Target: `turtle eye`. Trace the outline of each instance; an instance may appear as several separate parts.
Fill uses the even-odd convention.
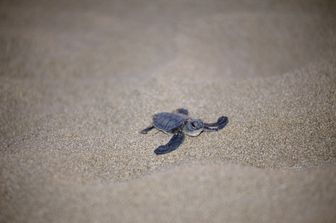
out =
[[[191,124],[193,128],[196,128],[195,122],[192,122]]]

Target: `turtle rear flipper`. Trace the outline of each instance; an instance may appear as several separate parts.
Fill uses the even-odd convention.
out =
[[[150,126],[146,128],[139,132],[142,134],[146,134],[151,130],[156,127],[152,126],[154,125]]]
[[[219,117],[216,123],[204,123],[204,130],[207,131],[217,131],[224,128],[227,124],[228,122],[228,118],[226,116],[223,116]]]
[[[165,154],[173,151],[177,149],[183,142],[185,137],[183,132],[180,131],[173,135],[173,136],[170,140],[166,145],[162,145],[155,149],[154,153],[157,155]]]

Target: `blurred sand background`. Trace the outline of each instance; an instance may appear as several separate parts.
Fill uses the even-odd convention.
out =
[[[9,1],[0,1],[0,222],[271,222],[335,222],[336,216],[336,31],[336,4],[332,1],[219,1],[214,0],[102,1]],[[220,132],[187,139],[179,149],[167,155],[157,156],[152,151],[159,145],[167,142],[170,136],[154,132],[143,136],[137,132],[147,126],[155,112],[170,111],[180,107],[188,108],[192,116],[211,122],[221,115],[229,116],[230,124]]]

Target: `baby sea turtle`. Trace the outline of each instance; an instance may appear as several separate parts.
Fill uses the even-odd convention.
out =
[[[147,134],[151,130],[155,128],[166,133],[172,133],[173,136],[167,144],[159,146],[154,152],[158,155],[168,153],[178,148],[183,142],[186,134],[190,136],[198,136],[201,132],[206,131],[217,131],[224,128],[228,122],[228,118],[224,116],[219,117],[216,123],[205,123],[200,119],[194,119],[188,116],[188,109],[180,108],[175,111],[170,113],[166,112],[158,113],[153,116],[153,120],[152,125],[142,130],[140,133]]]

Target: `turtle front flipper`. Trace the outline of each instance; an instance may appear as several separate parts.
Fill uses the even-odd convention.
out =
[[[223,116],[219,117],[216,123],[204,123],[204,130],[207,131],[217,131],[224,128],[227,124],[228,122],[228,118],[226,116]]]
[[[183,108],[180,108],[176,109],[176,112],[181,114],[188,115],[189,113],[187,109]]]
[[[183,142],[185,137],[183,132],[179,131],[180,132],[175,133],[168,143],[166,145],[162,145],[157,148],[154,152],[156,155],[160,155],[168,153],[173,151],[177,149]]]
[[[142,134],[146,134],[151,130],[156,127],[152,126],[154,125],[150,126],[146,128],[139,132]]]

